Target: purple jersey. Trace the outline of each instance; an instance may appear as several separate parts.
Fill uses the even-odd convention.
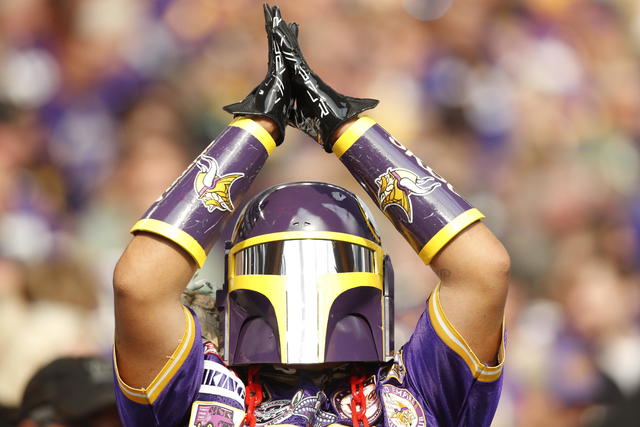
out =
[[[439,301],[439,288],[435,289],[408,343],[403,346],[392,362],[385,364],[370,375],[364,383],[364,392],[367,403],[366,415],[370,424],[397,427],[489,426],[498,403],[502,382],[502,364],[504,347],[499,348],[499,366],[492,367],[482,364],[445,316]],[[116,373],[118,407],[125,426],[151,426],[228,427],[240,425],[244,415],[244,385],[238,376],[224,365],[211,343],[202,340],[199,323],[191,312],[185,308],[187,329],[181,343],[160,373],[147,389],[133,389],[125,384]],[[265,399],[255,410],[257,425],[291,425],[308,426],[351,425],[350,402],[352,398],[348,379],[354,367],[343,367],[328,371],[303,372],[281,367],[264,367],[260,373]]]

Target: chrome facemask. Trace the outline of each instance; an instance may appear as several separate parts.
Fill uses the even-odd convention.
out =
[[[382,352],[383,304],[383,254],[379,245],[358,237],[339,233],[321,232],[288,232],[284,241],[281,236],[261,236],[258,241],[250,239],[231,249],[229,256],[229,295],[232,300],[235,293],[256,293],[262,295],[273,309],[274,319],[267,323],[278,328],[272,339],[279,344],[273,347],[280,355],[269,362],[297,364],[323,363],[329,361],[331,353],[341,352],[335,346],[348,346],[350,342],[339,342],[341,334],[366,335],[375,360],[379,360]],[[252,323],[254,315],[239,294],[233,303],[244,305],[246,317]],[[227,354],[228,359],[256,359],[242,354],[241,348],[236,347],[234,356]],[[329,235],[335,239],[304,238],[305,237],[325,237]],[[240,342],[244,335],[239,330]],[[228,325],[232,324],[229,312]],[[342,322],[346,316],[348,322]]]

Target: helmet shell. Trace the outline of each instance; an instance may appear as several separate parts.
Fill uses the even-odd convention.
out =
[[[369,210],[357,196],[343,188],[332,184],[317,182],[297,182],[279,185],[266,190],[250,200],[241,213],[227,248],[227,261],[225,317],[225,361],[230,364],[277,363],[313,363],[359,361],[382,361],[390,356],[393,340],[392,285],[389,281],[393,276],[390,263],[380,247],[380,239]],[[331,284],[327,288],[340,288],[340,292],[318,298],[323,304],[318,304],[319,326],[318,357],[308,362],[301,362],[284,354],[292,343],[286,328],[287,304],[300,304],[283,293],[282,279],[273,273],[238,272],[234,263],[237,255],[242,251],[265,242],[271,243],[300,238],[307,238],[347,242],[366,247],[372,252],[374,261],[369,273],[347,272],[322,276]],[[319,293],[324,292],[324,283],[310,290]]]
[[[358,197],[349,191],[336,185],[319,182],[293,182],[279,185],[266,190],[252,199],[245,208],[237,221],[232,238],[232,245],[256,236],[279,232],[298,231],[329,231],[355,235],[380,244],[380,239],[368,208]]]

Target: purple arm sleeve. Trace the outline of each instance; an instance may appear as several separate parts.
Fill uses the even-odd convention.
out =
[[[233,121],[194,161],[147,211],[133,227],[132,232],[143,231],[160,235],[176,243],[189,253],[200,267],[204,264],[207,252],[211,249],[219,222],[235,210],[234,200],[247,189],[264,164],[269,154],[276,147],[275,142],[269,133],[256,122],[250,119],[242,118]]]
[[[462,198],[447,181],[395,139],[372,119],[364,117],[354,122],[338,139],[333,146],[333,151],[417,253],[426,264],[452,239],[468,226],[484,217],[481,213]]]

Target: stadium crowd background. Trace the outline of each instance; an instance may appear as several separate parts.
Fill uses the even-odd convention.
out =
[[[512,253],[513,277],[507,312],[508,362],[503,397],[494,423],[495,427],[583,426],[600,417],[604,409],[637,391],[640,385],[639,271],[640,251],[640,3],[633,0],[479,0],[455,2],[442,18],[433,20],[447,6],[445,0],[327,0],[308,2],[279,0],[285,18],[301,24],[300,40],[309,63],[323,79],[344,93],[381,99],[380,106],[369,114],[453,184],[487,215],[487,222]],[[264,76],[266,49],[260,1],[239,0],[0,0],[0,405],[18,406],[26,382],[38,367],[61,355],[110,354],[113,334],[111,276],[116,260],[129,240],[128,228],[230,119],[220,108],[245,96]],[[339,162],[298,131],[290,128],[284,145],[274,152],[248,196],[279,182],[309,179],[338,183],[367,198]],[[376,210],[384,245],[393,258],[396,274],[397,346],[408,338],[436,278]],[[197,279],[220,285],[222,257],[218,247]]]

